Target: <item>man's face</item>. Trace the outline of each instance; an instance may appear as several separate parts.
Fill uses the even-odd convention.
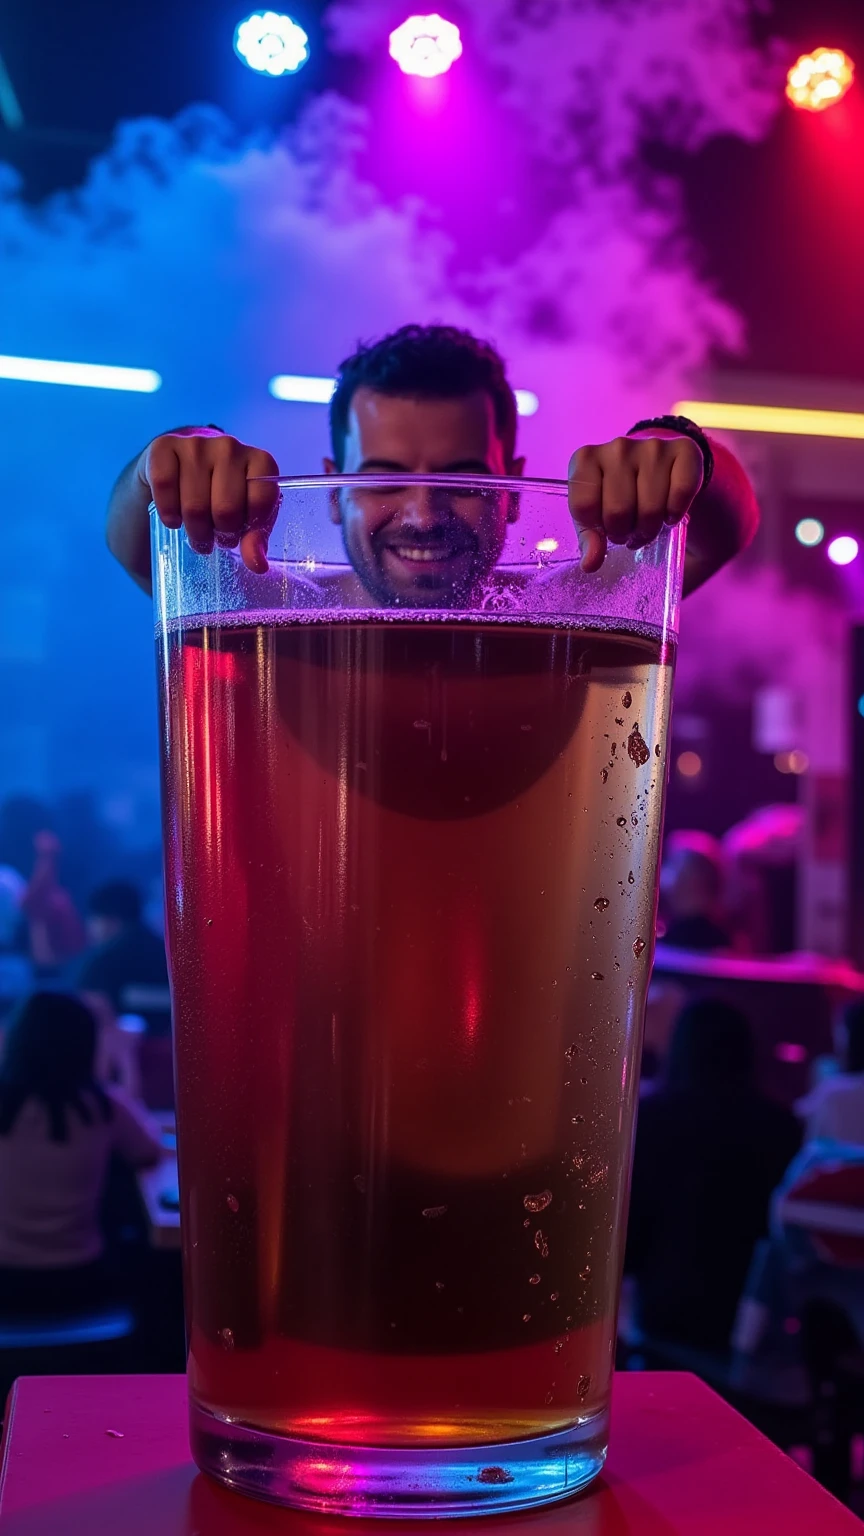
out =
[[[433,487],[407,486],[403,489],[369,491],[345,490],[333,495],[333,517],[341,526],[347,556],[367,590],[382,603],[432,607],[465,600],[491,573],[503,550],[508,522],[515,520],[514,499],[493,493],[470,495]],[[343,472],[351,474],[388,475],[404,473],[502,476],[522,474],[523,459],[507,462],[504,446],[497,432],[492,399],[481,390],[458,399],[434,400],[387,396],[361,386],[351,400]],[[324,466],[330,474],[337,468],[329,459]]]

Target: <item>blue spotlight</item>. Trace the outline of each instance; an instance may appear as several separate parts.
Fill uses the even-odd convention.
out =
[[[237,26],[234,38],[234,50],[250,69],[276,77],[288,73],[296,73],[309,59],[309,42],[307,34],[291,17],[268,10],[251,14]]]

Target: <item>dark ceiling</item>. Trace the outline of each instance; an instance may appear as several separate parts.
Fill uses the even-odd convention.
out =
[[[822,44],[844,47],[858,64],[859,80],[842,105],[813,116],[783,107],[766,141],[752,147],[729,137],[674,166],[683,176],[692,231],[704,269],[720,293],[744,312],[749,337],[748,367],[759,370],[864,380],[864,0],[776,0],[773,27],[789,40],[790,62],[803,50]],[[214,101],[242,125],[276,124],[291,117],[307,94],[325,84],[359,95],[357,67],[327,53],[320,21],[324,0],[291,0],[290,11],[311,35],[313,57],[299,76],[275,82],[239,67],[231,48],[232,32],[245,7],[235,0],[72,0],[29,0],[0,17],[0,50],[21,104],[25,127],[15,134],[0,127],[0,156],[20,170],[29,199],[80,181],[89,158],[106,144],[118,119],[147,115],[169,116],[193,101]]]

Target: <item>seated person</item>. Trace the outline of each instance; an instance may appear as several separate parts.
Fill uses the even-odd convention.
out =
[[[836,1042],[839,1071],[827,1076],[812,1089],[810,1093],[796,1104],[796,1112],[804,1122],[806,1142],[822,1138],[864,1147],[864,999],[849,1003],[843,1014],[836,1032]]]
[[[162,1155],[159,1130],[142,1109],[118,1090],[101,1088],[94,1075],[97,1028],[94,1016],[82,1002],[63,993],[33,993],[11,1020],[0,1072],[0,1310],[22,1314],[77,1310],[103,1301],[110,1287],[99,1213],[111,1156],[114,1151],[135,1167],[153,1166]]]
[[[791,1112],[760,1095],[755,1086],[752,1031],[746,1017],[726,1002],[705,998],[685,1005],[674,1028],[663,1087],[639,1103],[625,1272],[636,1280],[638,1322],[647,1335],[706,1349],[725,1350],[756,1241],[766,1234],[770,1196],[800,1145],[800,1130]]]
[[[149,1036],[169,1036],[171,1027],[171,1006],[164,940],[143,922],[140,892],[128,882],[118,880],[106,884],[94,891],[89,900],[88,933],[92,946],[76,964],[71,979],[77,991],[106,998],[115,1017],[133,1013],[144,1018]]]
[[[668,921],[662,942],[672,947],[703,953],[732,949],[732,935],[721,922],[724,887],[724,869],[720,846],[709,834],[693,831],[671,833],[666,842],[661,871],[661,901]]]

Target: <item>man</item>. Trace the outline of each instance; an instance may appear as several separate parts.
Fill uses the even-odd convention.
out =
[[[516,453],[516,402],[501,358],[492,347],[455,328],[407,326],[356,353],[342,364],[330,409],[331,455],[323,462],[326,473],[522,476],[525,460]],[[661,418],[607,444],[579,448],[571,457],[568,471],[570,508],[579,532],[582,569],[590,574],[601,567],[608,543],[640,547],[689,513],[684,592],[691,592],[750,542],[759,520],[755,497],[742,467],[728,450],[678,418]],[[275,517],[279,492],[265,477],[279,474],[274,457],[212,427],[185,427],[155,438],[120,474],[109,503],[107,538],[110,550],[144,590],[151,590],[149,506],[152,501],[165,526],[185,529],[193,548],[205,554],[218,544],[237,548],[251,572],[266,573],[268,536]],[[363,496],[334,494],[333,509],[353,571],[339,599],[357,606],[393,602],[422,590],[430,604],[488,574],[502,552],[508,518],[514,514],[503,497],[451,498],[443,506],[430,495]]]
[[[120,880],[107,883],[92,893],[89,901],[88,932],[92,947],[78,964],[74,978],[75,987],[86,995],[107,999],[114,1017],[135,1014],[143,1018],[150,1036],[170,1035],[171,1007],[164,941],[142,921],[140,893],[132,884]]]

